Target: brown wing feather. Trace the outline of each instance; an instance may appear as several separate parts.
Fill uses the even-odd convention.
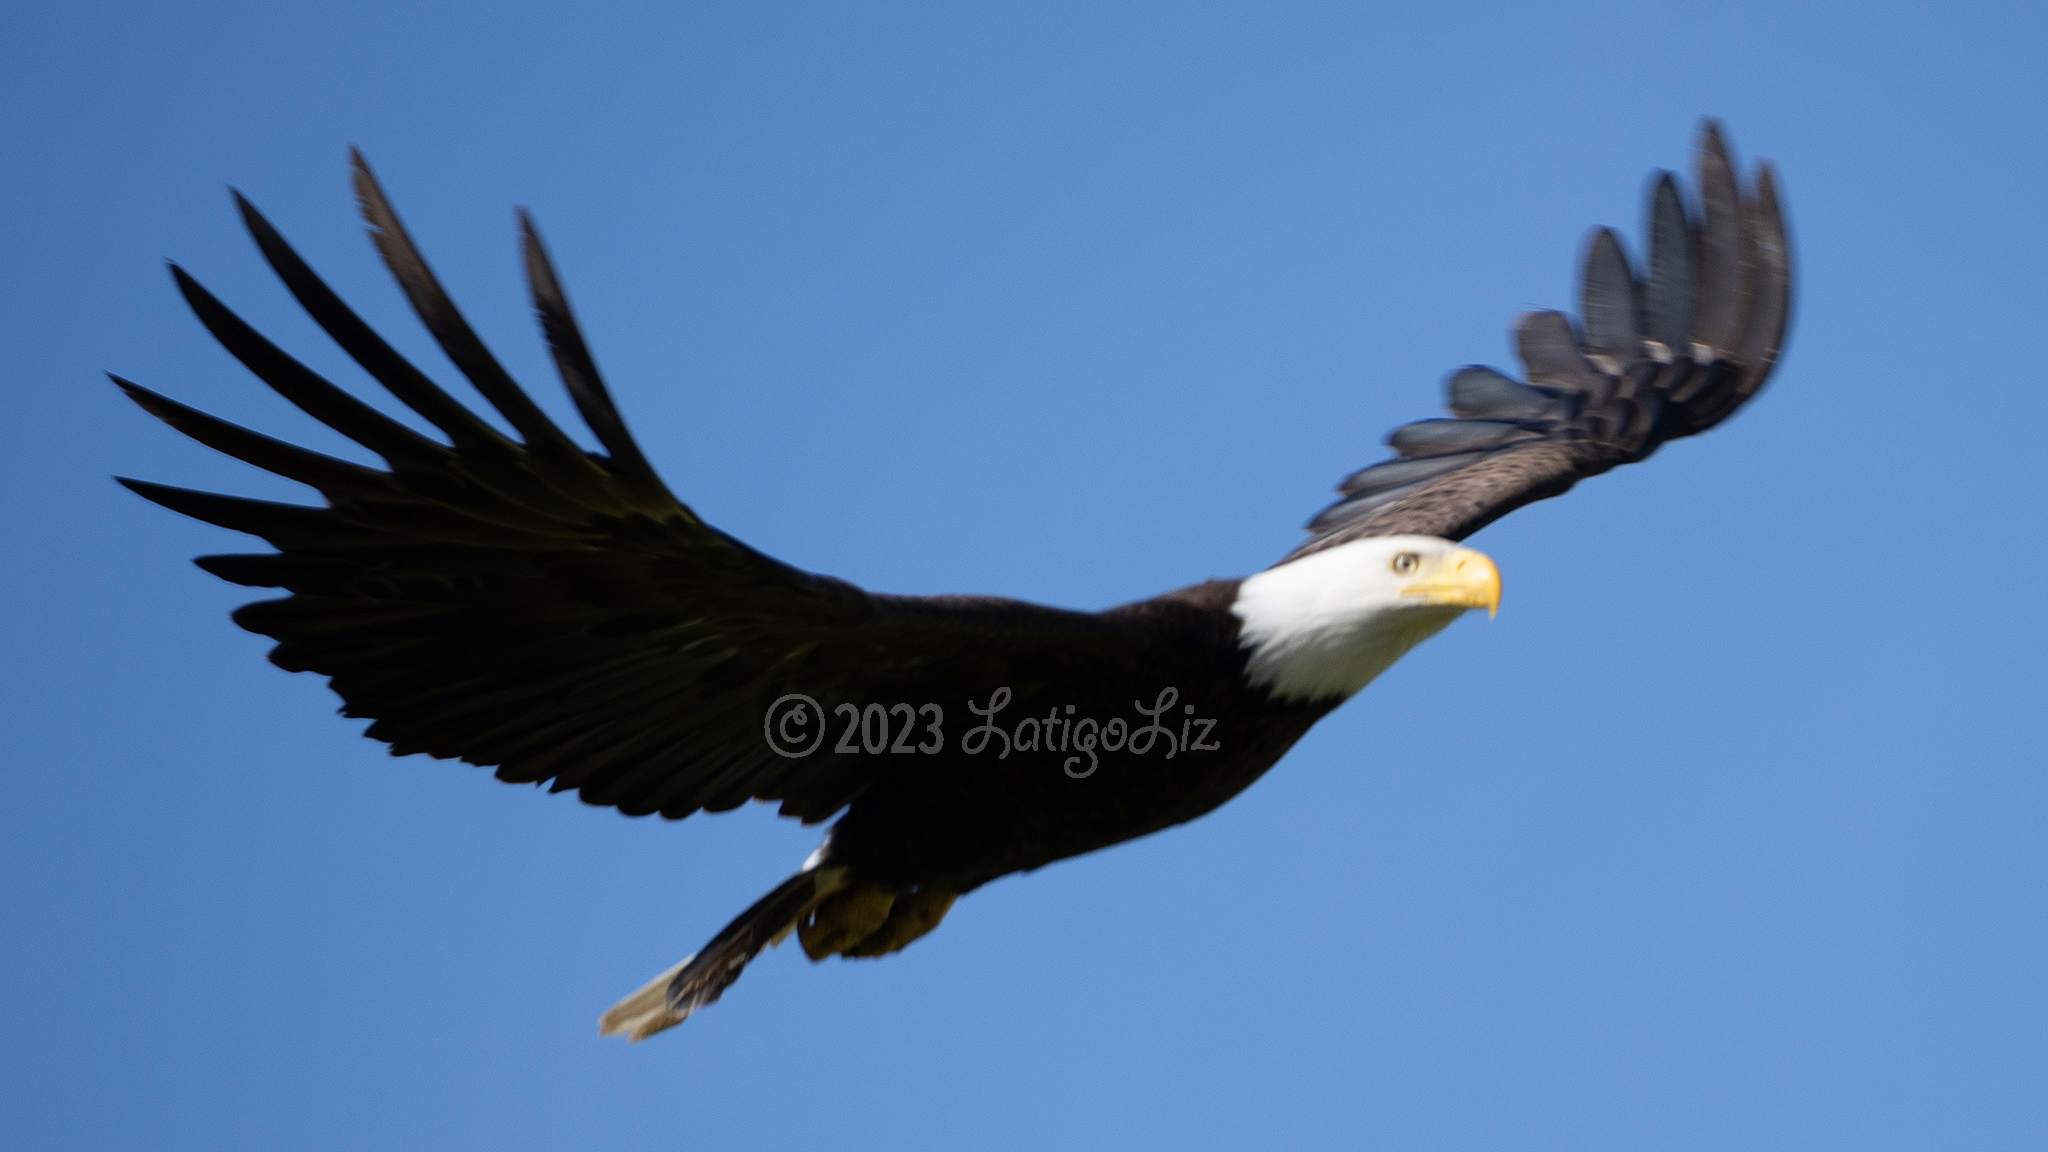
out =
[[[396,756],[416,752],[491,766],[504,781],[543,783],[634,815],[728,809],[753,798],[781,800],[785,813],[822,821],[891,767],[887,756],[777,756],[763,737],[764,706],[785,690],[832,700],[921,702],[1005,684],[1017,689],[1082,672],[1133,675],[1146,643],[1129,616],[1081,614],[991,599],[886,598],[779,563],[704,523],[666,489],[632,441],[586,347],[534,228],[522,218],[523,246],[537,314],[573,400],[608,452],[581,450],[516,384],[469,327],[420,256],[359,156],[355,184],[376,245],[435,338],[523,438],[507,439],[408,364],[338,299],[245,201],[242,212],[266,257],[309,311],[374,378],[449,435],[450,445],[420,435],[320,377],[259,335],[180,270],[176,281],[209,329],[259,377],[309,413],[384,457],[387,469],[367,468],[288,445],[117,380],[143,408],[207,445],[320,490],[326,508],[281,505],[124,480],[135,492],[175,510],[270,541],[276,554],[201,557],[200,566],[233,582],[291,593],[239,609],[237,623],[279,641],[270,656],[281,668],[319,673]]]
[[[1748,192],[1740,188],[1718,124],[1707,122],[1697,151],[1704,212],[1691,219],[1669,173],[1653,182],[1648,281],[1639,280],[1616,236],[1596,230],[1587,250],[1583,307],[1589,330],[1583,333],[1559,312],[1530,313],[1518,326],[1518,343],[1530,383],[1521,384],[1476,366],[1452,374],[1450,409],[1457,418],[1409,424],[1388,439],[1401,455],[1350,475],[1339,489],[1347,498],[1323,510],[1309,525],[1313,536],[1288,559],[1373,535],[1424,534],[1459,540],[1524,504],[1561,494],[1586,477],[1645,458],[1668,440],[1699,433],[1719,423],[1759,390],[1774,366],[1786,331],[1791,299],[1791,254],[1772,169],[1764,162]],[[1430,469],[1429,460],[1442,454],[1446,468]]]

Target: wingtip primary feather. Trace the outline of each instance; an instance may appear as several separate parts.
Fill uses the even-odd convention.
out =
[[[357,203],[358,214],[370,232],[372,240],[389,265],[390,259],[384,248],[384,238],[394,234],[401,242],[405,240],[403,227],[369,164],[359,148],[352,144],[348,148],[351,188]]]
[[[1751,219],[1750,239],[1757,264],[1739,354],[1745,369],[1740,388],[1744,396],[1754,394],[1768,379],[1783,348],[1792,306],[1792,261],[1791,246],[1778,194],[1775,165],[1770,160],[1757,161],[1752,198],[1746,207]]]
[[[1703,115],[1700,120],[1698,130],[1701,148],[1716,147],[1726,155],[1725,126],[1721,118],[1711,115]]]
[[[1654,180],[1650,198],[1649,243],[1649,269],[1645,291],[1645,335],[1665,347],[1669,354],[1682,354],[1689,329],[1692,291],[1693,229],[1676,174],[1661,170]]]
[[[263,435],[178,402],[109,372],[109,378],[134,403],[172,428],[213,449],[286,478],[313,486],[333,501],[341,494],[383,489],[383,473]]]
[[[1586,352],[1606,356],[1612,365],[1619,366],[1635,356],[1642,334],[1641,293],[1625,244],[1613,228],[1601,227],[1592,232],[1582,263],[1581,314],[1585,334]]]
[[[357,194],[361,198],[367,190],[381,199],[381,190],[377,184],[372,170],[360,148],[352,142],[347,148],[348,161]]]
[[[644,485],[651,482],[659,489],[659,481],[629,430],[595,364],[531,213],[521,206],[516,212],[521,239],[522,258],[534,311],[562,382],[585,422],[604,447],[616,469]]]
[[[1522,359],[1529,382],[1583,393],[1600,387],[1603,375],[1584,357],[1579,337],[1569,317],[1553,309],[1524,313],[1516,325],[1515,337],[1518,355]]]
[[[1744,275],[1743,258],[1745,242],[1741,191],[1734,162],[1718,124],[1710,119],[1703,128],[1696,158],[1700,218],[1696,233],[1696,257],[1689,342],[1703,350],[1693,354],[1701,360],[1721,359],[1730,355],[1747,312],[1748,278]]]

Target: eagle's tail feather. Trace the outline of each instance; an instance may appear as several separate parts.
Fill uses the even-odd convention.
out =
[[[630,1041],[639,1041],[680,1023],[698,1009],[717,1000],[725,988],[737,980],[744,967],[764,947],[785,937],[820,900],[850,883],[844,866],[827,865],[807,868],[782,883],[732,921],[701,949],[613,1006],[600,1020],[600,1035],[625,1034]]]

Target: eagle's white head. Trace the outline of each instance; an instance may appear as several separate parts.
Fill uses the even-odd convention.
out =
[[[1487,555],[1433,536],[1391,536],[1368,538],[1325,549],[1261,572],[1243,581],[1231,610],[1241,621],[1241,645],[1250,650],[1247,678],[1278,696],[1302,700],[1348,697],[1361,689],[1405,653],[1472,607],[1497,611],[1501,586],[1498,569]]]

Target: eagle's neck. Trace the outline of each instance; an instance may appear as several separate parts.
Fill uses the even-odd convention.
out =
[[[1280,698],[1306,701],[1345,698],[1357,692],[1416,645],[1443,629],[1463,612],[1462,608],[1429,606],[1401,600],[1384,577],[1381,551],[1352,544],[1329,549],[1257,574],[1243,581],[1230,611],[1241,621],[1239,642],[1248,651],[1245,678]]]

